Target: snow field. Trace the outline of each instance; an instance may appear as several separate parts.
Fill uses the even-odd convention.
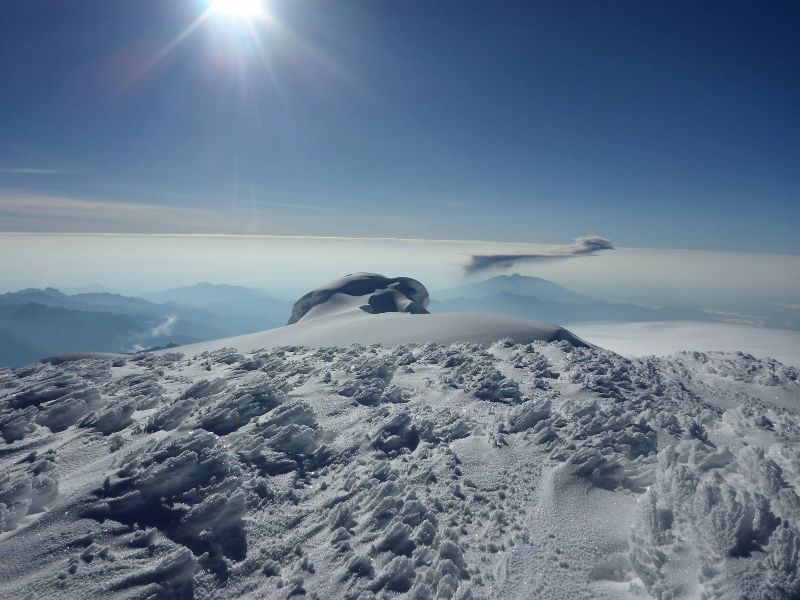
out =
[[[523,344],[502,340],[490,346],[465,343],[315,348],[292,346],[252,351],[224,349],[192,355],[173,353],[68,360],[0,372],[0,597],[124,598],[390,598],[795,598],[800,592],[800,422],[798,370],[742,354],[683,353],[667,358],[627,359],[601,349],[572,346],[566,341]]]

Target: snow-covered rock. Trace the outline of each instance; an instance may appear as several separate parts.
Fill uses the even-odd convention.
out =
[[[295,323],[305,318],[317,318],[352,307],[357,307],[367,313],[374,314],[393,312],[419,314],[428,314],[426,308],[429,302],[429,296],[425,287],[417,280],[406,277],[389,278],[382,275],[371,273],[356,273],[342,277],[304,295],[294,304],[289,324]]]

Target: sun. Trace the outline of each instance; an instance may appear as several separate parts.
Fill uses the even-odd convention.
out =
[[[213,0],[210,6],[209,12],[219,14],[246,19],[264,16],[266,12],[263,2],[260,0]]]

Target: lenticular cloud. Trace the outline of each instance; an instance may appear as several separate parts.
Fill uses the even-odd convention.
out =
[[[558,246],[550,250],[538,253],[518,254],[470,254],[470,261],[464,268],[466,273],[476,273],[494,269],[510,269],[519,263],[548,261],[580,256],[595,255],[598,251],[615,249],[610,239],[596,236],[587,236],[574,239],[572,244]]]

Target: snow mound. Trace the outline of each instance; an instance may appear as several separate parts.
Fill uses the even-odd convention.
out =
[[[474,313],[420,314],[388,313],[371,315],[357,308],[353,308],[347,311],[322,318],[306,318],[292,325],[261,332],[182,346],[156,354],[178,351],[191,355],[215,350],[223,346],[234,348],[239,352],[251,352],[255,350],[297,345],[312,347],[339,347],[356,343],[367,345],[376,344],[389,345],[434,343],[447,344],[462,342],[489,345],[503,339],[508,339],[515,343],[528,343],[536,341],[566,341],[575,346],[590,346],[586,342],[566,329],[556,325],[512,316]]]
[[[355,273],[333,281],[304,295],[294,305],[288,324],[293,324],[305,318],[325,316],[348,308],[357,307],[370,314],[393,312],[417,314],[426,314],[429,297],[427,290],[419,281],[406,277],[389,278],[382,275],[371,273]]]
[[[332,282],[305,295],[296,302],[289,325],[256,333],[188,345],[155,352],[160,356],[177,351],[192,355],[227,348],[229,363],[238,360],[238,353],[286,346],[337,347],[356,343],[390,345],[428,343],[448,344],[458,342],[465,342],[490,345],[504,338],[520,344],[536,341],[566,341],[575,346],[590,346],[586,342],[562,327],[553,324],[505,315],[474,313],[428,314],[428,293],[420,282],[406,277],[388,278],[378,274],[356,273]]]

